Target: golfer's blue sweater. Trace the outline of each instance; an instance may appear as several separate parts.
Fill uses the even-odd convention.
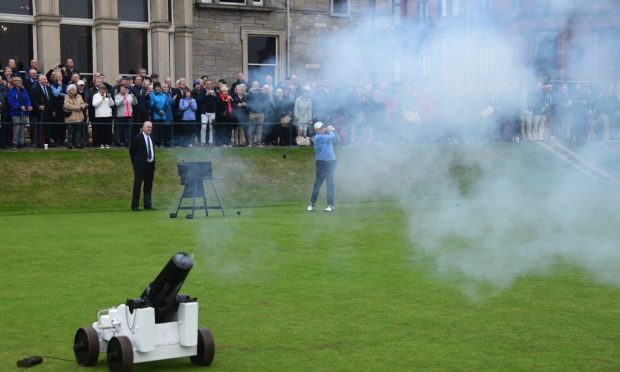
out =
[[[336,159],[333,148],[333,144],[339,143],[339,135],[335,132],[328,132],[324,134],[317,134],[314,136],[315,158],[316,160],[329,161],[337,160]]]

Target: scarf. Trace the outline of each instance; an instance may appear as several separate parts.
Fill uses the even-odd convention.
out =
[[[220,95],[220,99],[227,105],[226,110],[226,116],[230,118],[231,116],[232,118],[232,100],[226,100],[227,96],[226,98],[221,92]]]

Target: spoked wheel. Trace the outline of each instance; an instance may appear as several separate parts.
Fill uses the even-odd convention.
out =
[[[98,335],[94,328],[90,327],[77,329],[74,339],[74,345],[73,347],[76,360],[80,366],[92,366],[96,364],[99,356],[99,342]]]
[[[191,356],[190,359],[193,364],[204,366],[209,366],[212,362],[214,358],[215,350],[215,346],[214,339],[211,332],[208,328],[198,328],[198,338],[197,353],[195,356]]]
[[[112,337],[108,344],[107,351],[107,363],[110,371],[115,372],[124,372],[131,371],[133,364],[133,350],[130,339],[125,336]]]

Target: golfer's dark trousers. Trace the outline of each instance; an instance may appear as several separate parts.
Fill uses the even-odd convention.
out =
[[[144,208],[148,208],[152,207],[151,197],[154,174],[155,169],[153,163],[147,163],[143,168],[139,169],[134,168],[134,181],[132,199],[132,208],[138,208],[139,204],[141,190],[142,184],[143,186],[144,199],[143,200]]]
[[[327,203],[330,205],[334,205],[334,173],[336,164],[336,160],[330,161],[316,160],[316,176],[314,185],[311,197],[311,202],[313,205],[316,203],[319,192],[323,181],[326,181],[327,191]]]

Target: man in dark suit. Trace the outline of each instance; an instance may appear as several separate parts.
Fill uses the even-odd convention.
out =
[[[134,172],[134,181],[131,207],[133,211],[139,211],[140,189],[144,183],[144,189],[143,202],[145,210],[152,210],[151,195],[155,169],[155,158],[153,142],[151,138],[152,128],[152,123],[149,121],[145,121],[142,127],[142,131],[133,137],[129,150],[129,152]]]
[[[38,127],[36,131],[37,135],[36,142],[37,147],[42,148],[45,141],[45,138],[49,136],[49,133],[45,133],[45,137],[43,134],[49,130],[48,125],[41,123],[47,123],[51,122],[55,113],[53,110],[51,102],[53,95],[46,76],[44,75],[40,75],[37,84],[33,84],[30,90],[30,95],[33,106],[33,112],[34,122]]]

